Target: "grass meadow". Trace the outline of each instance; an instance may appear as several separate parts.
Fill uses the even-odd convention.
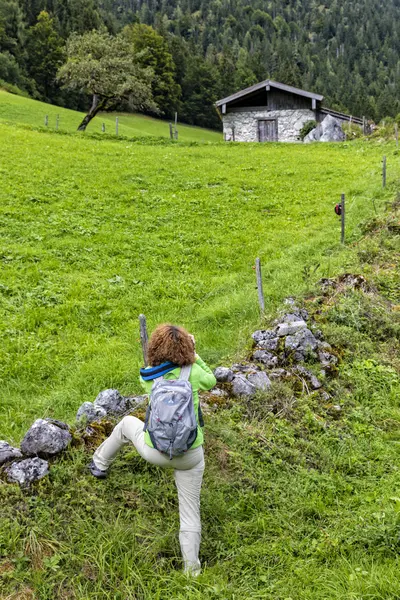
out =
[[[34,419],[47,415],[73,423],[78,405],[112,386],[127,394],[139,392],[138,375],[141,357],[137,317],[145,312],[150,330],[161,321],[179,322],[195,334],[199,351],[212,367],[245,355],[251,331],[260,325],[253,265],[256,257],[261,256],[268,318],[287,295],[304,295],[323,332],[342,358],[338,377],[324,383],[334,399],[324,403],[317,394],[306,395],[285,384],[275,384],[270,396],[256,398],[252,405],[240,401],[206,416],[207,466],[202,496],[203,534],[201,556],[205,572],[195,581],[181,575],[176,492],[170,474],[143,463],[129,447],[120,455],[106,482],[90,480],[85,469],[92,451],[78,442],[52,464],[50,476],[28,491],[0,480],[0,600],[170,600],[255,600],[399,600],[400,594],[399,403],[400,392],[399,365],[400,244],[395,228],[388,229],[384,209],[393,201],[399,182],[399,156],[393,144],[350,143],[322,145],[149,143],[65,135],[20,126],[0,123],[0,337],[0,438],[17,444]],[[376,294],[344,293],[326,300],[315,291],[315,280],[345,271],[363,272],[375,286]],[[347,201],[347,245],[340,245],[340,222],[333,209],[343,191]],[[388,158],[388,186],[381,188],[381,155]],[[278,416],[266,408],[273,402],[283,407]],[[331,408],[340,403],[340,416]]]
[[[333,209],[343,190],[347,193],[347,223],[349,244],[359,236],[359,224],[374,214],[373,202],[380,211],[386,196],[380,191],[380,147],[365,145],[294,146],[276,145],[158,146],[60,136],[1,125],[1,169],[0,214],[2,276],[1,287],[1,362],[3,415],[0,434],[17,441],[29,422],[41,413],[71,419],[82,401],[94,398],[102,388],[116,387],[125,393],[138,391],[138,370],[141,360],[137,317],[145,312],[150,328],[163,321],[180,322],[194,332],[201,352],[212,365],[241,350],[258,318],[253,264],[256,256],[262,257],[266,303],[272,311],[284,296],[304,290],[305,279],[318,267],[316,276],[332,275],[351,261],[351,254],[340,247],[340,222]],[[397,156],[387,162],[393,170]]]
[[[63,132],[75,133],[85,114],[76,111],[47,104],[27,98],[10,94],[0,89],[0,122],[18,123],[38,128],[45,127],[45,116],[48,116],[48,129],[52,131],[56,129],[57,116],[59,116],[58,131]],[[115,135],[116,129],[116,115],[119,119],[118,135],[131,138],[154,136],[162,138],[169,138],[169,122],[138,114],[116,113],[101,113],[91,121],[86,131],[91,134],[102,134],[102,124],[105,123],[105,133],[109,136]],[[222,133],[201,128],[178,123],[179,140],[189,142],[218,142],[222,140]]]

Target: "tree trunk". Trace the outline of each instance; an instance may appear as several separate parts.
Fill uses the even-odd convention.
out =
[[[97,113],[103,109],[107,101],[103,99],[99,101],[99,96],[96,94],[93,95],[92,105],[88,113],[84,118],[78,127],[78,131],[85,131],[87,126],[91,120],[95,117]]]

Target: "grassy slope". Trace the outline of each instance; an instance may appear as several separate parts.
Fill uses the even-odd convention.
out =
[[[24,131],[2,125],[0,129],[1,186],[1,321],[2,414],[0,438],[17,441],[32,419],[47,413],[70,420],[81,400],[93,398],[100,389],[114,385],[126,393],[135,390],[140,355],[136,317],[144,309],[152,326],[162,319],[180,320],[193,330],[211,363],[240,349],[258,320],[252,266],[256,254],[264,260],[265,288],[271,312],[284,295],[305,291],[312,279],[342,270],[363,269],[387,298],[348,293],[330,302],[308,301],[327,337],[344,357],[339,378],[326,384],[344,410],[338,420],[319,398],[296,393],[295,407],[279,419],[264,408],[273,401],[285,406],[293,391],[280,387],[254,407],[238,403],[207,418],[208,465],[202,499],[204,531],[202,550],[205,572],[197,581],[187,581],[179,572],[176,494],[169,474],[147,466],[129,449],[121,455],[107,482],[90,481],[84,469],[92,450],[82,447],[71,450],[53,464],[51,475],[30,493],[0,483],[0,598],[157,599],[234,599],[315,600],[396,599],[400,596],[398,467],[399,379],[398,315],[387,301],[399,305],[399,239],[384,228],[358,245],[360,221],[373,216],[372,197],[379,212],[394,192],[398,158],[390,144],[384,148],[390,164],[389,190],[383,195],[379,186],[381,147],[361,144],[330,146],[145,146]],[[350,247],[344,250],[338,246],[339,224],[332,207],[341,191],[347,192]],[[322,263],[315,275],[310,274],[315,264]]]
[[[19,123],[39,127],[44,126],[45,114],[49,117],[49,129],[54,130],[56,126],[56,119],[59,114],[59,130],[65,132],[75,132],[84,115],[78,112],[18,96],[0,90],[0,121],[11,123]],[[104,113],[93,119],[86,130],[90,133],[101,133],[102,123],[105,123],[107,134],[115,135],[115,117],[119,115],[119,135],[129,137],[156,136],[169,138],[169,127],[168,122],[137,114]],[[217,142],[222,140],[222,134],[214,131],[186,125],[178,124],[179,136],[179,141]]]
[[[330,274],[351,260],[351,253],[342,250],[338,242],[340,224],[332,209],[342,190],[348,193],[348,239],[357,237],[359,222],[373,214],[372,195],[379,209],[384,200],[379,183],[381,147],[365,145],[284,146],[231,145],[189,147],[135,145],[130,143],[102,141],[21,130],[3,125],[0,129],[1,176],[0,210],[2,277],[1,286],[1,359],[3,419],[0,424],[0,436],[17,441],[31,419],[45,413],[70,420],[82,401],[94,398],[100,389],[112,386],[127,392],[137,391],[137,373],[141,355],[137,332],[137,315],[145,311],[151,328],[160,321],[178,321],[191,328],[212,364],[242,347],[250,329],[258,319],[252,266],[258,254],[264,262],[265,293],[270,310],[286,295],[303,289],[307,270],[320,263],[319,274]],[[390,181],[398,159],[392,157]]]
[[[384,296],[349,291],[329,297],[309,296],[306,305],[343,358],[338,377],[325,383],[335,399],[324,403],[317,394],[306,395],[281,386],[252,403],[240,402],[207,416],[207,466],[202,494],[203,540],[201,552],[205,572],[196,580],[188,580],[179,572],[178,519],[176,496],[171,475],[147,465],[129,448],[121,454],[105,482],[92,481],[84,470],[92,450],[83,447],[71,449],[52,466],[51,476],[36,485],[34,493],[21,491],[17,486],[0,485],[3,518],[0,522],[0,579],[3,583],[3,599],[21,599],[198,600],[209,599],[242,600],[397,600],[400,596],[399,568],[400,484],[399,462],[400,324],[398,309],[400,298],[400,238],[380,224],[378,230],[363,240],[353,251],[360,261],[354,264]],[[339,402],[342,408],[339,417],[331,404]],[[267,407],[274,403],[276,415]]]

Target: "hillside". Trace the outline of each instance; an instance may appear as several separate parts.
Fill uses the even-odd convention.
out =
[[[353,267],[367,276],[368,293],[343,286],[324,293],[315,284],[303,300],[308,310],[341,359],[337,375],[324,383],[333,399],[324,401],[318,392],[308,393],[294,382],[275,384],[270,392],[252,399],[221,404],[221,398],[210,399],[206,417],[207,463],[202,495],[203,542],[201,550],[204,572],[195,580],[181,575],[176,530],[178,525],[176,494],[171,476],[146,464],[129,448],[119,456],[106,481],[93,481],[85,469],[97,440],[83,444],[75,433],[75,446],[52,464],[51,475],[28,492],[0,481],[2,516],[0,523],[0,578],[3,600],[63,599],[198,600],[202,599],[331,600],[377,599],[392,600],[399,598],[399,469],[398,465],[400,369],[399,269],[398,200],[386,217],[370,222],[366,236],[353,247]]]
[[[376,213],[393,193],[394,180],[398,175],[398,157],[393,143],[384,146],[388,159],[388,187],[382,192],[380,171],[383,147],[369,143],[303,146],[279,144],[263,145],[148,145],[38,132],[0,124],[2,184],[0,194],[2,277],[1,355],[3,386],[0,436],[17,438],[35,415],[50,411],[55,418],[72,418],[79,404],[105,387],[119,387],[124,393],[138,390],[137,373],[141,358],[137,334],[137,315],[144,311],[151,327],[161,321],[179,321],[193,331],[213,364],[231,352],[241,351],[250,328],[258,318],[252,265],[258,255],[264,263],[265,292],[269,311],[286,295],[300,292],[315,269],[320,276],[331,276],[351,260],[352,253],[340,246],[340,222],[333,209],[343,190],[348,194],[347,240],[357,240],[362,222]]]
[[[48,126],[49,130],[55,130],[58,116],[58,129],[62,132],[75,132],[85,113],[82,113],[8,93],[0,89],[0,120],[7,123],[24,124],[36,127],[44,127],[46,114],[48,118]],[[169,122],[143,115],[136,114],[104,113],[94,118],[87,128],[88,133],[102,133],[102,124],[105,123],[105,133],[109,135],[116,135],[116,118],[118,115],[118,135],[133,138],[148,136],[160,137],[170,139]],[[222,141],[222,133],[178,123],[178,141],[215,142]]]
[[[183,122],[219,129],[220,122],[212,105],[216,100],[267,78],[309,90],[324,95],[326,106],[379,122],[388,117],[395,118],[400,112],[400,39],[398,30],[400,7],[397,0],[373,0],[320,2],[315,0],[279,2],[275,0],[233,0],[229,2],[217,0],[142,0],[51,0],[0,0],[0,79],[17,86],[34,97],[71,108],[84,110],[90,106],[90,99],[83,90],[64,90],[56,80],[58,70],[65,60],[66,43],[72,32],[79,35],[104,27],[113,35],[118,34],[124,26],[136,27],[135,54],[142,63],[155,69],[154,95],[161,113],[169,119],[177,110]]]
[[[340,360],[338,369],[322,378],[328,397],[312,392],[296,378],[275,382],[270,392],[247,401],[208,398],[206,409],[207,468],[202,496],[204,573],[196,580],[189,580],[180,573],[177,502],[173,480],[167,474],[143,463],[129,447],[122,453],[106,482],[90,479],[85,469],[94,448],[111,425],[98,426],[94,438],[82,441],[82,432],[74,431],[74,445],[52,463],[50,476],[27,490],[8,484],[0,469],[0,600],[181,600],[220,599],[314,600],[397,599],[399,595],[399,498],[398,437],[400,380],[399,346],[400,260],[398,181],[399,155],[395,143],[359,142],[314,145],[169,143],[143,137],[138,142],[56,132],[2,121],[0,125],[0,263],[1,408],[0,437],[16,445],[36,417],[48,416],[73,423],[78,406],[110,386],[127,395],[139,392],[138,370],[142,360],[137,318],[144,311],[150,328],[163,321],[179,322],[195,334],[199,351],[212,367],[248,358],[253,330],[270,324],[285,297],[297,295]],[[316,280],[339,276],[342,272],[363,273],[368,282],[367,292],[342,286],[323,292]],[[262,258],[267,315],[260,323],[253,266],[256,255]],[[333,210],[343,191],[347,197],[346,246],[340,245],[340,221]],[[387,155],[387,187],[382,189],[381,156]],[[318,373],[318,365],[310,360],[308,367]]]

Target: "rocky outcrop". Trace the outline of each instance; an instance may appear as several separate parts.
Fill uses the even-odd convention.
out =
[[[26,433],[21,443],[21,451],[11,446],[5,441],[0,441],[0,465],[10,462],[11,464],[4,469],[9,481],[27,485],[47,475],[49,471],[49,465],[45,459],[55,456],[67,448],[73,439],[68,425],[60,421],[52,419],[37,419]],[[86,429],[79,432],[84,441],[90,429],[87,425],[95,420],[99,421],[106,416],[122,415],[139,406],[146,400],[148,396],[141,396],[123,397],[116,389],[107,389],[100,393],[94,402],[85,402],[79,408],[77,414],[78,426],[83,419]],[[19,461],[23,456],[30,457]],[[221,391],[221,395],[225,395],[226,391]]]
[[[95,406],[94,403],[87,401],[82,404],[79,408],[76,415],[76,419],[78,422],[83,421],[90,423],[95,420],[103,417],[107,415],[106,411],[103,407],[99,406]]]
[[[220,406],[233,398],[240,398],[247,402],[255,396],[267,392],[272,386],[271,381],[293,379],[302,381],[303,389],[309,393],[317,391],[325,402],[332,398],[323,388],[323,384],[314,372],[306,367],[308,358],[312,358],[314,366],[319,363],[319,372],[322,377],[335,371],[338,359],[329,343],[323,340],[323,334],[311,323],[307,310],[297,307],[294,299],[290,298],[285,301],[285,307],[270,329],[261,329],[254,332],[252,336],[254,346],[248,361],[233,364],[229,367],[217,367],[214,372],[218,386],[202,397],[208,407],[207,398],[216,406]],[[27,433],[21,443],[21,452],[4,441],[0,441],[0,465],[12,461],[5,469],[9,482],[17,482],[21,485],[26,485],[47,475],[49,466],[45,459],[56,455],[66,449],[71,442],[72,438],[68,425],[59,421],[48,419],[37,419]],[[83,419],[86,427],[81,433],[83,440],[88,430],[95,432],[96,428],[86,426],[94,421],[99,421],[105,417],[115,415],[120,417],[143,403],[147,397],[143,396],[123,397],[117,389],[108,389],[99,393],[94,402],[84,402],[79,408],[77,414],[78,426]],[[331,409],[336,416],[341,410],[340,405],[331,404]],[[104,421],[103,426],[110,426],[109,421]],[[24,460],[19,460],[23,455],[30,457]]]
[[[13,447],[4,440],[0,440],[0,465],[5,464],[5,463],[18,458],[22,458],[22,454],[18,448]]]
[[[263,371],[258,371],[260,372],[250,373],[247,377],[248,381],[258,390],[264,391],[269,389],[271,386],[271,382],[267,374]]]
[[[231,369],[223,367],[219,367],[214,370],[214,375],[217,381],[218,382],[222,383],[226,382],[230,382],[232,381],[234,377],[234,373]]]
[[[49,466],[47,461],[37,457],[30,458],[17,462],[13,463],[5,469],[9,482],[14,483],[18,483],[22,486],[26,486],[46,476],[49,472]]]
[[[44,458],[55,455],[67,448],[71,442],[72,438],[67,425],[59,421],[53,421],[45,419],[37,419],[25,435],[21,443],[21,451],[26,456],[38,456]]]
[[[282,311],[279,317],[274,323],[274,328],[256,330],[252,335],[254,346],[249,362],[245,363],[234,364],[230,367],[219,367],[215,371],[218,383],[223,387],[230,383],[229,391],[234,397],[251,398],[259,392],[266,391],[271,388],[271,380],[294,378],[302,380],[304,389],[310,392],[322,389],[323,385],[316,375],[304,366],[309,358],[315,364],[319,364],[319,372],[322,378],[332,372],[338,361],[331,346],[323,340],[322,332],[309,323],[309,313],[303,308],[299,308],[291,297],[285,301],[285,307],[289,308],[289,312]]]
[[[256,392],[256,388],[251,382],[247,380],[245,376],[241,374],[239,374],[234,377],[232,384],[232,392],[234,396],[241,396],[250,397],[254,396]]]
[[[345,134],[342,129],[340,121],[332,116],[328,114],[321,123],[317,125],[317,127],[310,131],[304,139],[304,143],[309,143],[318,141],[321,142],[335,142],[344,141],[346,138]]]
[[[100,408],[105,410],[106,414],[119,414],[123,413],[127,410],[129,405],[127,399],[121,395],[119,391],[115,389],[106,389],[99,394],[94,401],[94,406],[96,410]]]

